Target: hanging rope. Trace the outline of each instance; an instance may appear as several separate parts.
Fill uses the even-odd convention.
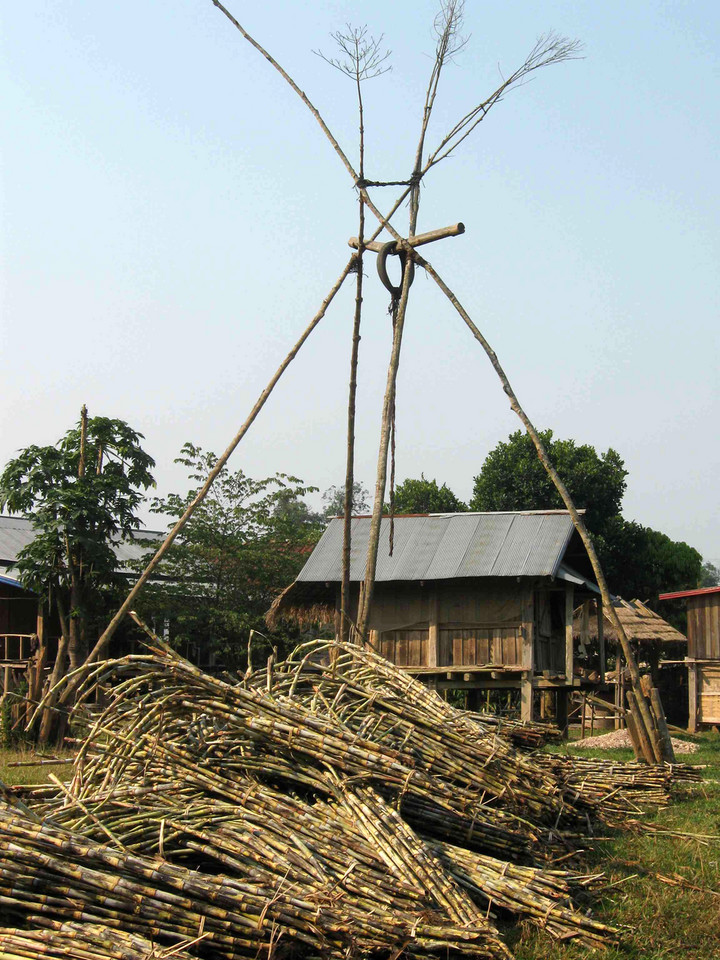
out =
[[[393,240],[384,244],[378,254],[377,261],[377,270],[381,281],[391,295],[391,299],[388,311],[392,318],[394,336],[397,319],[397,314],[402,291],[402,280],[406,268],[410,271],[409,284],[412,284],[414,277],[414,260],[408,256],[407,251],[402,249],[398,250],[397,242]],[[393,556],[394,540],[394,521],[396,445],[396,396],[393,390],[390,412],[390,475],[389,508],[390,523],[389,538],[389,555]],[[401,276],[400,285],[396,286],[390,281],[387,271],[387,258],[391,255],[399,257],[401,266]]]

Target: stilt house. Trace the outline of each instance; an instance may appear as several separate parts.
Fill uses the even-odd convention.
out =
[[[687,649],[687,638],[658,614],[638,599],[627,601],[619,597],[613,597],[612,605],[641,666],[646,665],[654,685],[658,688],[668,720],[675,724],[685,724],[687,716],[687,681],[684,668],[677,660],[684,657]],[[615,668],[605,677],[610,689],[598,695],[614,705],[615,726],[624,726],[621,709],[625,704],[625,693],[628,686],[620,642],[614,625],[606,608],[604,614],[604,641],[614,655]],[[594,648],[598,642],[598,624],[595,600],[588,600],[576,609],[574,617],[574,636],[581,652],[591,644]]]
[[[399,516],[394,519],[394,546],[390,554],[390,518],[383,518],[369,636],[370,644],[388,659],[436,689],[519,689],[523,719],[532,719],[534,690],[557,691],[557,720],[564,726],[568,692],[584,683],[573,637],[573,608],[599,592],[592,580],[589,558],[567,511],[547,511]],[[339,624],[343,520],[332,520],[295,582],[280,595],[267,617],[271,626],[283,617],[308,624],[321,622]],[[352,519],[351,561],[352,619],[356,617],[360,592],[363,588],[370,523],[369,516]],[[594,677],[602,679],[604,671],[604,645],[600,642],[601,654]]]

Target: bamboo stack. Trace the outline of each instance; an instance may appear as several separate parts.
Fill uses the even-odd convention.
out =
[[[494,924],[495,917],[527,919],[557,937],[595,946],[617,940],[617,932],[588,915],[579,905],[603,877],[553,868],[549,860],[572,855],[573,843],[591,826],[667,801],[674,770],[524,753],[510,743],[511,733],[456,709],[375,654],[350,645],[316,643],[299,649],[288,661],[239,679],[210,677],[164,647],[88,669],[82,695],[88,698],[99,683],[108,689],[108,705],[80,746],[71,781],[24,809],[7,797],[0,809],[0,900],[4,916],[18,928],[0,932],[0,957],[56,956],[145,958],[176,950],[179,957],[238,958],[290,951],[299,957],[467,955],[494,960],[511,957]]]

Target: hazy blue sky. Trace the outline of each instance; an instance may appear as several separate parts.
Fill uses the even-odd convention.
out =
[[[186,439],[218,452],[225,447],[278,363],[319,305],[348,257],[347,237],[357,232],[353,185],[302,103],[208,0],[39,1],[4,5],[2,20],[2,389],[0,463],[27,443],[53,443],[75,420],[84,401],[92,413],[124,418],[142,432],[156,461],[159,492],[182,488],[182,476],[171,462]],[[552,29],[584,42],[586,59],[546,69],[496,107],[459,154],[429,174],[422,196],[420,231],[464,220],[467,233],[425,249],[494,346],[531,418],[561,436],[619,450],[630,473],[624,515],[688,542],[710,558],[720,557],[717,485],[719,240],[718,137],[720,5],[716,2],[509,0],[504,3],[466,3],[467,47],[445,74],[429,142],[433,143],[522,60],[539,34]],[[434,2],[341,2],[243,4],[228,0],[231,10],[298,80],[354,159],[357,124],[352,84],[311,52],[334,50],[328,34],[349,22],[386,36],[394,71],[366,85],[369,177],[405,178],[411,167],[425,82],[432,63]],[[519,426],[484,355],[429,279],[418,274],[413,288],[398,385],[398,476],[433,476],[467,499],[487,451]],[[298,357],[230,463],[257,477],[282,469],[322,488],[341,482],[353,289],[350,285]],[[360,372],[357,477],[373,486],[379,413],[390,339],[387,297],[369,264]],[[385,205],[395,196],[390,190],[374,194]]]

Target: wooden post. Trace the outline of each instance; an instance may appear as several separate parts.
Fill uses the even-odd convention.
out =
[[[671,743],[670,733],[667,724],[659,693],[656,687],[652,687],[650,693],[651,701],[653,705],[654,714],[657,719],[660,735],[659,741],[662,754],[666,762],[673,763],[675,759],[672,751],[668,751],[665,747],[665,743]]]
[[[559,688],[556,693],[556,723],[564,738],[567,739],[568,735],[568,688]]]
[[[34,681],[29,690],[29,698],[36,703],[41,699],[42,694],[44,673],[47,659],[47,649],[45,631],[44,604],[39,599],[36,623],[36,628],[38,644],[35,656],[35,662]]]
[[[522,632],[522,662],[523,672],[520,684],[521,694],[521,720],[528,722],[533,722],[533,685],[534,663],[534,597],[532,585],[527,590],[525,598]]]
[[[641,733],[647,741],[647,747],[652,755],[648,761],[650,764],[659,763],[663,763],[663,753],[660,744],[660,739],[658,730],[653,726],[647,734],[645,727],[642,727]],[[640,713],[640,703],[644,693],[636,689],[628,690],[628,699],[633,701],[633,708],[634,718],[639,730],[641,726],[638,720]],[[645,742],[642,749],[646,750]]]
[[[565,669],[566,683],[572,687],[574,675],[573,627],[573,611],[574,589],[571,584],[566,584],[565,593]]]
[[[523,619],[523,624],[521,629],[522,641],[522,665],[523,671],[520,683],[521,697],[521,719],[528,722],[532,722],[533,716],[533,688],[532,684],[534,671],[534,595],[533,586],[529,585],[525,593]]]
[[[697,720],[698,704],[697,690],[698,684],[697,665],[694,661],[688,665],[688,683],[689,709],[688,732],[692,733],[696,733],[698,724]]]
[[[628,706],[630,712],[627,717],[628,728],[631,735],[632,741],[636,739],[638,748],[642,751],[643,757],[648,764],[652,766],[656,763],[655,753],[645,727],[642,722],[638,722],[639,710],[636,699],[635,691],[631,688],[626,693]],[[633,730],[635,734],[633,738]]]
[[[586,715],[587,703],[585,693],[582,693],[582,700],[581,709],[582,713],[581,718],[581,740],[585,740],[586,720]]]
[[[635,758],[638,761],[645,759],[639,744],[639,735],[634,721],[634,717],[632,713],[628,712],[626,715],[626,724],[630,735],[630,739]]]
[[[436,584],[433,584],[430,591],[429,600],[429,625],[427,666],[434,667],[438,665],[439,661],[439,630],[438,626],[439,606],[438,588]]]
[[[600,683],[605,684],[606,664],[606,652],[604,632],[604,615],[602,599],[600,596],[596,601],[597,621],[597,632],[599,648],[600,670]]]

